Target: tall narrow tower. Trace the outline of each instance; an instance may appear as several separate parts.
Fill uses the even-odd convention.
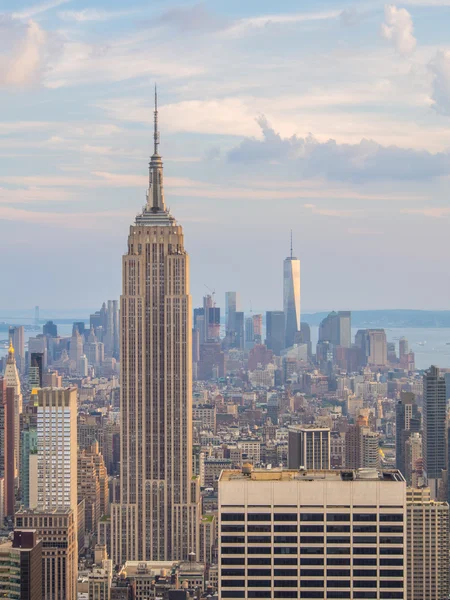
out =
[[[293,256],[292,235],[291,230],[291,239],[290,256],[284,260],[283,283],[283,306],[285,317],[285,344],[287,348],[294,345],[295,335],[300,329],[300,260]]]
[[[150,161],[147,203],[130,228],[128,251],[123,258],[123,284],[120,309],[121,321],[121,505],[112,505],[112,560],[117,564],[127,560],[168,560],[187,559],[191,552],[197,553],[199,518],[199,480],[192,477],[192,413],[191,298],[189,294],[189,258],[185,250],[182,228],[165,205],[163,186],[163,164],[159,152],[158,112],[155,93],[154,132],[154,152]]]

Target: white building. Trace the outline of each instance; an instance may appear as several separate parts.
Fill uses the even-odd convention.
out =
[[[406,550],[406,483],[399,470],[381,471],[370,469],[331,471],[254,470],[244,467],[243,471],[224,471],[219,480],[219,598],[362,598],[393,599],[405,597],[404,554]]]

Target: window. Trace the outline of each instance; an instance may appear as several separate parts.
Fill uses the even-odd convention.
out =
[[[223,543],[240,544],[244,544],[245,538],[244,536],[223,536],[222,534],[221,538],[221,542]],[[250,537],[249,540],[250,542]]]
[[[270,588],[271,586],[271,581],[269,580],[248,580],[247,584],[249,588],[250,587],[266,587]]]
[[[302,565],[323,565],[324,563],[324,558],[322,557],[315,557],[311,558],[301,558],[300,563]]]
[[[353,543],[356,544],[376,544],[377,542],[377,537],[375,536],[353,536]]]
[[[271,565],[271,558],[259,557],[255,558],[248,558],[248,565]]]
[[[260,524],[262,525],[248,525],[248,532],[271,532],[271,525],[266,525]]]
[[[380,555],[399,555],[403,554],[403,548],[392,548],[387,547],[389,548],[379,548],[381,549],[379,551]]]
[[[380,572],[380,577],[403,577],[403,570],[395,570],[381,569]]]
[[[221,516],[222,521],[244,521],[245,519],[244,514],[240,513],[225,513]]]
[[[350,592],[346,591],[328,591],[327,594],[327,598],[330,599],[348,599],[352,596],[350,596]]]
[[[403,544],[403,537],[402,537],[381,536],[380,535],[379,542],[381,544]]]
[[[353,521],[355,522],[359,521],[376,522],[377,520],[377,515],[375,514],[362,513],[358,513],[353,515]]]
[[[245,563],[245,558],[240,558],[230,557],[232,558],[226,557],[222,557],[221,564],[224,565],[244,565]]]
[[[274,576],[291,577],[297,577],[298,573],[297,569],[279,569],[275,568],[274,571]]]
[[[222,550],[222,554],[244,554],[245,550],[241,547],[236,547],[230,546],[232,547],[222,547],[221,552]],[[259,549],[261,554],[262,549]],[[249,552],[250,554],[250,550],[249,548]]]
[[[323,544],[324,540],[323,536],[301,536],[300,539],[300,543],[305,544]]]
[[[376,599],[377,597],[377,592],[375,591],[354,591],[353,594],[353,598],[356,599]]]
[[[403,580],[401,581],[381,581],[380,583],[380,587],[383,588],[403,588],[404,584]]]
[[[297,525],[274,525],[274,532],[291,532],[296,533],[297,531]]]
[[[250,521],[271,521],[271,514],[269,513],[249,513],[247,516],[247,520]]]
[[[295,590],[277,590],[275,591],[274,592],[274,597],[277,598],[298,598],[298,592]]]
[[[377,526],[375,525],[353,525],[353,533],[376,533],[377,531]]]
[[[245,586],[245,580],[226,580],[222,579],[222,587],[233,587],[244,588]]]
[[[248,536],[248,543],[269,544],[271,543],[271,536]]]
[[[267,547],[248,547],[247,549],[247,553],[250,554],[271,554],[271,548],[266,546]],[[225,547],[221,549],[223,554],[225,550],[229,550],[230,548]],[[240,551],[235,553],[243,553],[243,550],[238,550]],[[286,548],[280,548],[283,550]],[[277,548],[276,550],[275,548],[275,554],[276,552]]]
[[[349,588],[350,586],[350,581],[342,580],[328,580],[327,583],[327,587],[334,587]]]
[[[243,569],[222,569],[221,572],[222,577],[231,576],[245,576],[245,570]]]
[[[272,573],[271,569],[261,569],[249,568],[247,571],[247,575],[250,576],[258,576],[256,577],[266,576],[271,577]]]
[[[380,533],[403,533],[403,525],[380,525]]]
[[[380,514],[380,522],[403,522],[403,515],[402,513],[399,513],[395,514]]]
[[[375,558],[354,558],[353,561],[353,565],[356,566],[376,566],[377,564],[377,559]]]
[[[324,527],[322,524],[318,525],[305,525],[301,524],[300,528],[300,532],[310,532],[314,533],[318,532],[322,533],[324,531]]]
[[[380,594],[380,599],[383,600],[387,599],[390,600],[398,599],[403,600],[404,596],[403,592],[399,592],[393,591],[385,592],[381,591]]]
[[[345,547],[328,547],[326,551],[327,551],[327,554],[343,554],[348,555],[350,551],[350,549]],[[375,553],[375,548],[374,551]]]
[[[271,598],[271,593],[270,591],[260,590],[249,590],[247,593],[247,598]]]
[[[353,576],[356,577],[376,577],[377,575],[377,570],[375,569],[356,569],[354,568],[353,572]]]
[[[327,536],[327,543],[330,544],[349,544],[350,542],[350,537],[348,536]]]
[[[300,598],[311,599],[320,598],[324,598],[324,594],[323,590],[309,590],[307,591],[301,591],[300,594]]]
[[[282,513],[276,513],[274,516],[274,521],[292,521],[296,522],[297,520],[297,516],[296,514]]]
[[[341,533],[350,532],[350,525],[327,525],[327,533],[331,532],[332,533]]]
[[[327,577],[350,577],[350,569],[327,569]]]
[[[245,592],[240,590],[226,591],[228,590],[222,590],[221,593],[221,598],[245,598]]]
[[[367,587],[368,588],[376,588],[377,586],[377,580],[365,580],[361,581],[353,581],[353,585],[354,587],[363,588]]]
[[[319,513],[302,513],[304,514],[300,514],[300,521],[323,521],[324,519],[324,515]]]
[[[300,569],[300,573],[301,577],[323,577],[324,573],[324,569],[302,569],[304,568]]]
[[[298,563],[298,558],[288,557],[287,558],[283,557],[284,558],[274,558],[274,564],[277,565],[297,565]]]
[[[386,559],[381,558],[380,561],[380,566],[403,566],[403,558],[384,558]]]
[[[350,515],[346,513],[328,513],[327,516],[327,521],[342,522],[350,521]]]
[[[222,523],[221,529],[222,533],[227,532],[245,532],[245,526],[244,524],[240,525],[223,525]]]
[[[274,536],[274,543],[288,543],[293,544],[297,542],[297,536]]]

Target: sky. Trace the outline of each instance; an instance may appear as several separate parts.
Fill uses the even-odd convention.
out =
[[[215,290],[217,303],[223,307],[225,290],[239,290],[244,311],[282,308],[282,262],[289,252],[290,229],[302,268],[302,310],[401,308],[449,309],[450,289],[448,272],[450,211],[450,0],[411,0],[391,5],[375,0],[281,0],[209,0],[202,2],[159,0],[36,0],[1,0],[0,11],[0,251],[2,258],[0,308],[17,310],[38,305],[43,309],[95,307],[121,293],[121,255],[125,252],[129,226],[145,202],[149,156],[152,151],[153,87],[158,84],[162,157],[164,161],[166,203],[185,229],[185,244],[191,258],[191,290],[195,306],[209,290]]]

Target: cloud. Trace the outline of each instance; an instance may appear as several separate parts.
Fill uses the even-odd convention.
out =
[[[28,19],[37,15],[64,4],[71,2],[71,0],[54,0],[29,7],[17,12],[12,13],[12,17],[15,19]]]
[[[181,31],[186,32],[196,32],[200,31],[211,32],[223,29],[229,26],[228,20],[220,19],[209,11],[206,7],[205,3],[201,2],[190,6],[179,6],[170,8],[166,11],[157,19],[153,23],[157,25],[172,26]]]
[[[381,35],[386,39],[391,40],[399,53],[403,55],[409,55],[415,50],[416,44],[416,40],[413,33],[414,30],[412,18],[409,12],[403,8],[399,9],[394,5],[385,5],[385,21],[382,25],[381,30]]]
[[[300,13],[276,14],[247,18],[237,21],[224,32],[228,35],[235,37],[240,37],[253,32],[262,31],[266,31],[275,26],[292,25],[308,22],[335,19],[339,18],[342,12],[341,10],[328,10],[328,11]]]
[[[112,219],[130,219],[133,213],[122,211],[91,212],[85,213],[67,213],[31,211],[5,206],[0,206],[0,221],[18,221],[22,223],[31,223],[45,225],[56,226],[69,229],[87,229],[108,228],[108,222]]]
[[[265,118],[261,116],[258,120],[264,139],[247,138],[228,153],[228,160],[233,163],[288,163],[294,166],[299,177],[325,177],[330,180],[359,182],[373,180],[423,180],[450,174],[450,154],[446,152],[433,153],[423,150],[416,150],[394,146],[383,146],[372,140],[363,139],[357,144],[339,144],[333,139],[321,143],[311,134],[304,138],[294,135],[288,138],[282,138],[269,124]]]
[[[433,218],[442,218],[450,216],[450,208],[446,207],[422,207],[424,208],[410,209],[403,209],[401,212],[404,214],[416,215],[428,217]]]
[[[361,21],[362,15],[355,7],[351,7],[344,10],[340,13],[340,19],[342,24],[350,27],[358,25]]]
[[[125,10],[109,11],[98,9],[86,9],[79,11],[72,10],[68,11],[62,11],[58,14],[60,18],[65,21],[82,23],[87,22],[102,22],[110,20],[134,15],[140,12],[139,10]]]
[[[36,83],[40,78],[46,62],[48,45],[48,36],[36,21],[30,20],[26,23],[16,21],[10,17],[0,14],[0,87],[11,87],[11,88],[28,86]]]
[[[432,91],[431,95],[433,102],[432,107],[438,112],[444,115],[450,115],[450,51],[446,51],[440,50],[430,62],[428,68],[432,75]]]

